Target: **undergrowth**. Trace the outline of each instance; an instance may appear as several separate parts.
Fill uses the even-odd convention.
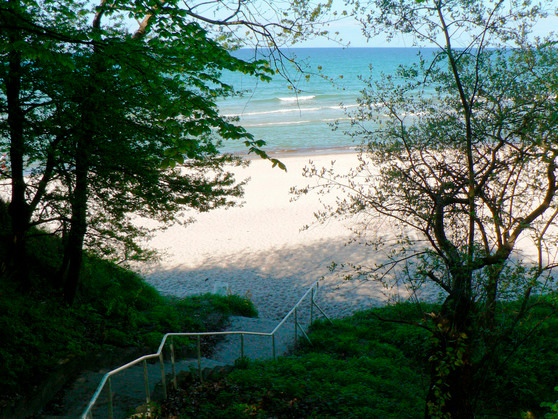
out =
[[[91,257],[86,259],[82,275],[82,281],[76,303],[71,308],[63,304],[59,289],[53,281],[59,256],[56,238],[44,237],[32,243],[31,292],[21,293],[17,284],[5,278],[0,278],[0,365],[0,411],[14,405],[20,400],[33,395],[44,379],[61,365],[73,359],[87,359],[96,354],[121,353],[123,348],[137,348],[144,351],[155,351],[165,332],[195,332],[222,329],[230,315],[258,316],[250,300],[237,296],[201,295],[181,299],[164,297],[134,273],[108,262]],[[183,351],[193,350],[194,345],[185,339],[177,340]]]
[[[348,319],[314,322],[309,334],[312,344],[302,343],[295,355],[277,360],[257,362],[242,360],[232,372],[202,383],[185,382],[159,409],[157,417],[212,418],[403,418],[423,417],[429,378],[428,354],[431,346],[430,333],[425,329],[406,323],[407,321],[422,322],[421,313],[436,310],[436,306],[418,306],[411,304],[398,304],[358,313]],[[492,373],[478,381],[477,416],[488,418],[505,417],[522,418],[551,417],[555,404],[549,401],[556,399],[553,389],[558,382],[558,319],[546,317],[549,313],[542,307],[533,311],[503,343],[502,352],[510,352]],[[542,319],[546,319],[544,325],[532,332],[532,327]],[[398,319],[404,322],[388,322],[380,319]],[[513,310],[513,303],[508,303],[507,309]],[[521,346],[513,346],[522,338]]]

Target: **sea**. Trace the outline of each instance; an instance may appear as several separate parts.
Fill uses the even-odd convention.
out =
[[[218,105],[223,115],[238,118],[237,123],[257,138],[266,141],[265,150],[270,153],[317,153],[350,151],[359,141],[345,134],[350,126],[350,114],[358,109],[357,100],[366,86],[363,80],[383,78],[387,74],[396,74],[397,68],[418,62],[419,50],[424,55],[428,50],[413,48],[295,48],[282,51],[282,59],[273,63],[282,67],[282,74],[275,74],[270,82],[264,82],[251,76],[235,73],[224,73],[223,80],[242,93],[242,95],[219,100]],[[223,148],[225,152],[241,153],[247,149],[240,141],[225,141]],[[237,57],[247,60],[262,58],[254,49],[241,49],[234,52]],[[337,130],[332,129],[333,124],[337,124]]]

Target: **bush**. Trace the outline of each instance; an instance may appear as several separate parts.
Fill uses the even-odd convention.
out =
[[[223,327],[229,314],[256,315],[256,310],[250,301],[237,296],[224,296],[206,295],[177,299],[163,297],[140,277],[132,272],[97,258],[90,257],[85,260],[80,289],[74,307],[68,307],[62,303],[61,295],[53,280],[60,257],[57,239],[46,236],[33,240],[32,248],[36,250],[34,257],[38,262],[32,266],[33,289],[31,294],[22,294],[13,283],[5,278],[0,278],[0,363],[5,367],[0,370],[0,409],[5,405],[12,405],[18,398],[35,393],[38,385],[65,359],[110,351],[115,347],[120,348],[129,347],[157,349],[164,334],[168,332],[193,332],[217,330]],[[177,345],[183,353],[192,350],[192,345],[188,339],[177,339]],[[203,347],[206,352],[211,348]],[[210,345],[209,339],[205,346]]]
[[[409,329],[408,325],[382,324],[368,312],[359,314],[350,319],[334,321],[334,325],[320,321],[312,326],[310,337],[314,345],[304,344],[301,355],[264,362],[248,362],[244,360],[225,378],[183,389],[183,403],[162,406],[163,417],[180,414],[186,417],[215,418],[282,417],[302,418],[309,417],[384,417],[389,418],[422,417],[425,390],[420,368],[413,359],[416,349],[409,355],[388,341],[393,339],[393,331],[400,328]],[[419,339],[427,339],[422,333]],[[399,338],[404,339],[402,331]]]
[[[360,312],[349,318],[330,322],[318,321],[311,326],[310,337],[312,345],[302,340],[299,355],[268,362],[250,362],[243,359],[227,377],[183,388],[177,399],[183,402],[162,405],[163,414],[169,416],[181,414],[185,417],[218,418],[278,417],[283,418],[331,417],[382,418],[422,417],[429,379],[428,358],[432,338],[427,330],[402,322],[388,322],[379,319],[394,319],[422,323],[421,313],[438,310],[435,306],[418,309],[416,305],[399,304]],[[478,381],[479,396],[476,411],[482,417],[539,417],[556,415],[556,403],[539,404],[544,400],[554,400],[552,385],[558,381],[558,320],[551,309],[540,305],[503,344],[501,349],[506,361],[492,370],[490,375]],[[528,335],[533,326],[544,319],[543,325]],[[506,303],[506,310],[514,309],[514,303]]]
[[[251,300],[247,298],[235,295],[204,294],[200,295],[191,296],[182,300],[175,300],[177,307],[191,313],[199,313],[202,317],[216,312],[227,315],[236,315],[248,317],[257,317],[258,313]]]
[[[556,402],[545,402],[541,403],[541,407],[546,408],[550,409],[549,410],[545,415],[544,417],[550,419],[554,419],[558,418],[558,400],[557,398]],[[554,388],[554,392],[558,392],[558,386]]]
[[[224,298],[229,308],[231,314],[240,316],[249,317],[258,317],[258,313],[257,310],[252,302],[249,298],[236,295],[228,295],[223,297],[217,296],[218,297]]]

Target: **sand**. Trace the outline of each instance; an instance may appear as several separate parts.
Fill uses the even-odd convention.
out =
[[[306,195],[293,202],[290,190],[293,186],[303,186],[316,181],[302,177],[303,168],[312,160],[318,165],[329,165],[333,160],[338,171],[344,172],[357,163],[356,153],[309,155],[280,155],[280,160],[287,165],[287,173],[262,160],[253,160],[248,168],[233,168],[238,179],[251,178],[245,189],[243,206],[226,209],[217,209],[207,213],[191,214],[197,221],[185,226],[176,225],[155,235],[147,245],[163,253],[161,261],[152,265],[140,265],[135,268],[153,285],[164,294],[182,296],[211,292],[228,287],[233,294],[250,296],[263,318],[279,319],[288,312],[313,282],[320,279],[320,303],[325,311],[333,317],[342,317],[364,308],[382,305],[390,298],[408,299],[410,293],[404,288],[386,288],[377,282],[357,280],[346,281],[342,272],[330,272],[329,267],[332,262],[372,265],[386,258],[371,247],[349,242],[353,235],[349,229],[354,220],[331,220],[325,224],[315,224],[314,212],[321,208],[320,197],[316,194]],[[335,193],[321,198],[330,201],[334,200]],[[306,225],[310,225],[309,229],[301,229]]]

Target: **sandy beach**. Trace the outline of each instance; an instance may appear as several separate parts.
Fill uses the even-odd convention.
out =
[[[325,224],[315,224],[314,212],[320,208],[320,197],[315,194],[306,195],[293,202],[290,187],[307,185],[314,180],[302,177],[303,168],[312,160],[318,166],[328,166],[334,159],[337,170],[344,171],[356,164],[356,153],[314,155],[280,155],[280,159],[287,167],[287,172],[272,167],[268,161],[253,160],[248,168],[233,168],[238,179],[251,178],[245,188],[244,205],[228,209],[219,209],[203,214],[191,213],[197,222],[184,226],[176,225],[155,235],[148,245],[163,253],[160,263],[135,267],[148,281],[164,294],[179,296],[211,292],[222,283],[228,284],[231,293],[250,296],[259,311],[260,317],[278,319],[288,312],[313,282],[321,278],[319,298],[324,309],[331,316],[342,317],[364,308],[381,305],[396,295],[405,300],[410,294],[403,288],[387,289],[377,282],[356,280],[346,281],[340,272],[331,273],[328,267],[333,262],[372,265],[383,257],[371,247],[348,242],[352,235],[348,228],[351,221],[332,220]],[[332,195],[321,199],[332,200],[336,197]],[[310,229],[302,230],[304,225],[310,225]]]

